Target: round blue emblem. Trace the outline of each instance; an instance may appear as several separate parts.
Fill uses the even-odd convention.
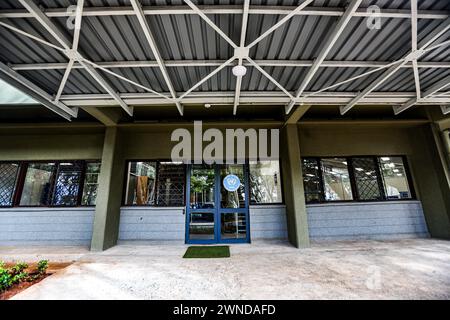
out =
[[[225,177],[223,180],[223,185],[226,190],[232,192],[237,191],[240,186],[240,180],[236,175],[230,174],[226,176]]]

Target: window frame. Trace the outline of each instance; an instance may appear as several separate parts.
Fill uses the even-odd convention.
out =
[[[258,160],[255,162],[272,161],[278,161],[279,171],[279,177],[280,189],[282,201],[280,202],[255,203],[253,203],[251,197],[251,193],[250,168],[250,160],[249,162],[247,158],[245,165],[246,163],[246,170],[248,171],[247,174],[249,178],[249,206],[262,206],[281,205],[285,205],[285,201],[284,188],[282,181],[283,179],[282,174],[283,176],[283,171],[280,159],[274,160]]]
[[[20,187],[20,182],[22,167],[22,163],[21,161],[7,160],[5,161],[0,161],[0,164],[18,164],[18,169],[16,175],[14,190],[14,191],[11,197],[11,205],[3,205],[5,206],[0,205],[0,209],[5,208],[12,208],[15,206],[16,198],[16,194],[18,193],[19,185]]]
[[[379,158],[385,156],[352,156],[347,158],[348,164],[350,177],[352,186],[352,190],[354,199],[358,202],[372,202],[389,201],[393,201],[387,199],[385,191],[385,187],[384,180],[381,173],[380,166]],[[374,199],[370,199],[360,200],[358,193],[358,188],[354,172],[355,168],[354,166],[353,159],[360,159],[363,158],[370,158],[374,161],[376,174],[376,178],[377,184],[380,189],[380,194],[381,200]],[[408,198],[407,200],[412,200]],[[409,185],[409,180],[408,183]]]
[[[184,163],[180,163],[183,167],[184,178],[183,179],[185,189],[183,193],[183,206],[167,206],[146,204],[142,205],[134,204],[126,204],[126,192],[128,183],[129,171],[128,173],[129,164],[133,162],[156,162],[155,183],[155,189],[156,191],[159,183],[159,177],[158,173],[160,164],[160,162],[174,162],[170,159],[129,159],[125,161],[124,180],[122,191],[122,195],[121,206],[124,207],[138,207],[147,208],[145,207],[154,208],[186,208],[186,199],[187,177],[187,165]]]
[[[81,205],[82,200],[87,164],[90,163],[101,163],[101,159],[77,160],[71,160],[34,160],[16,161],[12,160],[4,161],[0,161],[0,163],[17,163],[19,166],[15,189],[12,199],[12,205],[8,206],[0,206],[0,208],[60,208],[95,207],[95,205]],[[55,164],[50,181],[50,187],[51,193],[46,204],[40,205],[20,205],[20,202],[25,184],[25,181],[29,165],[33,163],[55,163]],[[68,205],[56,205],[52,204],[54,192],[55,192],[57,174],[60,163],[64,163],[67,162],[80,163],[82,169],[81,172],[77,198],[77,204],[72,206]]]
[[[408,161],[407,156],[403,155],[394,155],[390,154],[392,155],[387,155],[377,156],[378,166],[384,189],[383,191],[385,195],[385,187],[386,189],[384,178],[381,171],[380,166],[380,158],[383,157],[399,157],[402,159],[403,165],[405,172],[405,177],[408,184],[409,189],[410,193],[410,198],[396,199],[387,199],[384,201],[400,201],[417,200],[417,198],[414,186],[414,182],[410,169]]]
[[[308,205],[321,204],[346,203],[356,203],[354,202],[362,203],[381,202],[406,201],[417,200],[412,177],[406,155],[386,155],[363,155],[341,156],[326,156],[320,157],[314,156],[301,158],[301,164],[303,167],[303,159],[313,159],[317,162],[320,169],[319,174],[321,191],[323,195],[322,201],[306,202],[306,197],[304,202]],[[353,200],[339,200],[329,201],[325,200],[324,192],[324,188],[322,167],[322,163],[321,159],[332,159],[334,158],[342,158],[346,160],[352,192]],[[376,165],[377,180],[380,181],[383,187],[381,191],[382,195],[382,200],[373,200],[375,199],[363,200],[359,199],[354,173],[353,160],[355,158],[374,158]],[[394,199],[387,199],[385,189],[385,185],[380,166],[380,157],[401,157],[405,171],[405,177],[409,188],[410,194],[410,198]]]
[[[304,181],[303,160],[305,159],[314,160],[316,163],[318,167],[318,173],[320,192],[320,196],[323,200],[306,202],[306,196],[305,199],[305,203],[312,204],[317,204],[327,202],[329,202],[324,200],[325,199],[324,191],[323,174],[321,167],[320,157],[302,157],[301,159],[301,163],[300,163],[302,171],[302,177],[303,189],[304,187]],[[304,189],[304,193],[305,195],[305,191]]]

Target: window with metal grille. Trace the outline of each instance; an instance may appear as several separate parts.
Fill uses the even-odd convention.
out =
[[[0,206],[13,206],[13,201],[14,193],[16,188],[17,180],[19,169],[19,163],[0,163]]]
[[[313,158],[302,158],[304,190],[306,203],[311,203],[335,201],[377,201],[401,199],[412,199],[414,194],[410,182],[405,157],[397,156],[391,157],[385,156],[381,157],[371,156],[363,156],[365,157]]]
[[[82,163],[76,162],[62,162],[64,163],[59,163],[58,167],[52,199],[52,205],[59,206],[76,206],[78,203],[81,179],[83,168]]]
[[[377,163],[376,158],[370,157],[365,157],[363,158],[352,158],[351,161],[353,169],[353,172],[357,195],[359,200],[384,200],[383,191],[383,187],[382,182],[380,178],[379,169]]]
[[[0,163],[0,206],[62,206],[95,205],[97,193],[98,177],[100,170],[100,162],[78,160],[76,161],[26,162],[8,162]]]
[[[158,162],[157,179],[157,187],[156,206],[184,206],[185,186],[185,166],[182,164],[166,162]]]
[[[128,170],[125,194],[124,199],[124,205],[137,206],[184,206],[185,200],[185,182],[186,178],[185,167],[182,163],[178,163],[161,161],[130,161],[127,166]]]
[[[305,195],[305,199],[307,203],[320,202],[324,200],[324,197],[322,189],[321,172],[320,173],[319,161],[316,159],[302,159],[303,178],[304,190]]]

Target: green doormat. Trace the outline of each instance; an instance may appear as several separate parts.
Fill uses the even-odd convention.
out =
[[[229,246],[190,246],[187,250],[183,257],[184,258],[226,258],[230,257],[230,253]]]

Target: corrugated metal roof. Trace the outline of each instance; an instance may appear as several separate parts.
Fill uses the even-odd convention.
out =
[[[154,34],[156,43],[164,60],[228,60],[233,54],[233,48],[196,14],[177,15],[147,15],[146,18]],[[112,15],[108,16],[83,16],[79,50],[89,59],[95,62],[155,60],[136,16],[131,15],[123,16]],[[353,17],[327,56],[325,60],[384,62],[400,59],[411,50],[411,32],[409,19],[395,18],[382,18],[380,30],[369,30],[366,25],[367,19],[362,17]],[[297,15],[251,49],[250,56],[255,60],[315,60],[339,16],[309,16]],[[59,63],[68,61],[64,54],[8,29],[0,27],[0,61],[10,64]],[[114,68],[110,70],[156,91],[167,93],[169,89],[160,70],[154,67]],[[307,87],[305,91],[315,91],[366,72],[373,69],[363,68],[321,67]],[[185,92],[215,68],[210,66],[187,66],[183,67],[168,67],[168,72],[176,91],[180,93]],[[83,69],[73,69],[64,90],[63,95],[105,93],[104,89]],[[274,66],[263,68],[285,88],[294,94],[310,67]],[[19,72],[50,94],[56,94],[65,69],[53,70],[23,70]],[[390,92],[415,92],[414,77],[411,68],[403,68],[375,90]],[[250,14],[248,24],[246,45],[285,16],[276,14]],[[235,42],[239,43],[242,20],[241,14],[209,14],[209,18]],[[196,91],[234,91],[236,80],[228,66],[199,87]],[[242,91],[280,91],[277,87],[253,67],[248,67],[248,71],[242,82]],[[57,45],[57,41],[33,18],[3,18],[2,21]],[[450,74],[449,68],[420,68],[422,91]],[[359,92],[380,75],[381,71],[328,90],[332,92]],[[118,93],[142,93],[146,91],[102,71],[98,71]],[[410,0],[365,0],[359,8],[364,8],[375,4],[385,9],[410,9]],[[450,46],[444,46],[423,56],[419,61],[436,62],[450,62]],[[439,10],[450,13],[450,1],[442,0],[419,1],[419,10]],[[85,7],[108,7],[131,6],[130,0],[85,0]],[[418,37],[421,41],[444,20],[420,19],[418,25]],[[348,0],[316,0],[309,6],[314,7],[345,9]],[[295,6],[303,1],[285,0],[252,0],[250,5]],[[76,0],[45,0],[38,3],[44,8],[65,8],[76,4]],[[183,0],[140,0],[143,6],[184,6]],[[193,2],[199,5],[242,5],[244,1],[202,0]],[[70,38],[74,33],[66,27],[68,17],[51,17],[52,21]],[[0,1],[0,9],[23,9],[17,0]],[[448,31],[439,41],[450,40]]]

